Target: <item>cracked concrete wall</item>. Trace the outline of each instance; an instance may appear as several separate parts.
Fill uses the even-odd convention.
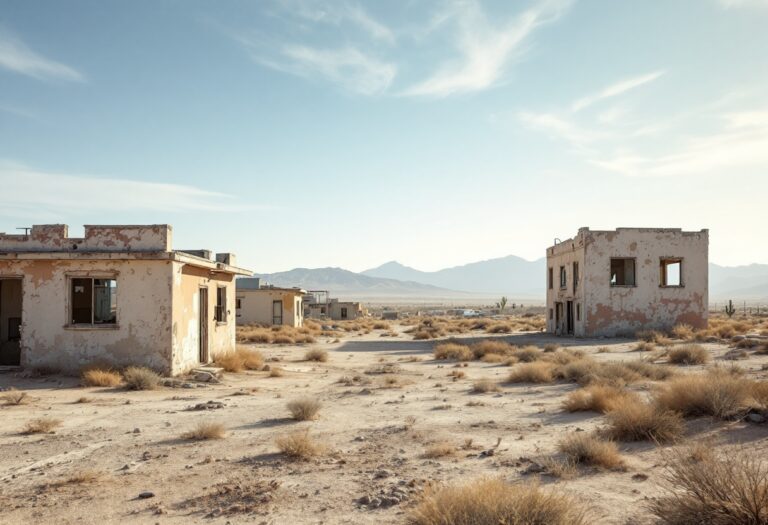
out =
[[[297,327],[302,327],[303,320],[302,294],[284,290],[264,289],[241,289],[236,292],[241,306],[237,311],[237,325],[256,324],[273,325],[273,301],[282,301],[282,325]]]
[[[208,323],[209,359],[214,362],[217,356],[235,351],[236,322],[235,303],[235,280],[233,275],[215,272],[181,263],[173,262],[173,310],[172,345],[174,350],[172,368],[174,374],[184,373],[199,365],[200,323],[200,287],[208,289],[207,309],[208,313]],[[220,286],[226,287],[226,307],[228,314],[226,323],[218,323],[215,319],[215,309],[217,298],[217,288]]]
[[[0,251],[30,251],[34,252],[57,251],[104,251],[169,252],[172,248],[172,228],[168,225],[113,225],[107,226],[85,225],[83,238],[69,238],[67,225],[58,224],[54,225],[34,225],[28,235],[0,233]]]
[[[586,325],[584,311],[585,292],[584,294],[584,280],[585,242],[583,236],[578,236],[573,239],[561,243],[547,250],[546,285],[546,299],[547,309],[546,313],[547,331],[552,334],[565,333],[565,309],[568,301],[574,301],[574,335],[583,337],[586,333]],[[560,288],[560,266],[565,268],[566,276],[566,288]],[[575,290],[573,285],[574,273],[573,263],[578,263],[579,282]],[[555,310],[557,302],[561,302],[563,306],[563,316],[558,323]],[[549,274],[550,267],[552,271],[552,286],[550,289]],[[575,315],[577,310],[581,312],[579,316]]]
[[[172,305],[170,261],[134,260],[0,260],[0,277],[13,276],[22,277],[22,294],[21,365],[31,367],[50,367],[68,373],[79,373],[84,366],[99,364],[110,366],[144,365],[163,373],[171,372],[171,327]],[[115,278],[117,282],[117,326],[71,326],[69,277]]]

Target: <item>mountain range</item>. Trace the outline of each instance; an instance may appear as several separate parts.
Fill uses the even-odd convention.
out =
[[[277,286],[298,287],[309,289],[329,290],[332,296],[347,299],[456,300],[469,302],[476,300],[497,298],[506,294],[510,299],[543,302],[545,289],[544,282],[546,260],[542,258],[532,261],[511,255],[505,257],[476,262],[431,272],[425,272],[392,261],[371,269],[358,273],[339,268],[319,268],[315,269],[299,268],[284,272],[256,275],[265,281]],[[762,264],[730,267],[709,263],[710,301],[714,302],[730,299],[737,301],[768,301],[768,265]]]

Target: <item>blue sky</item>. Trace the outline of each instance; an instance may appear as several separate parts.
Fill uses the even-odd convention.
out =
[[[731,265],[768,261],[766,234],[768,180],[768,0],[550,1],[422,1],[378,2],[286,0],[266,1],[0,1],[0,232],[39,223],[67,222],[77,234],[82,224],[171,223],[177,247],[236,251],[241,264],[263,273],[301,267],[340,266],[359,271],[393,259],[426,270],[511,254],[538,259],[555,237],[570,238],[580,227],[663,226],[710,230],[710,261]]]

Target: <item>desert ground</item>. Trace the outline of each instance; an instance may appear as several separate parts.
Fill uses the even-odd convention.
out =
[[[568,411],[564,404],[573,392],[596,385],[631,393],[638,404],[681,377],[710,374],[764,385],[768,360],[765,346],[768,322],[759,318],[743,330],[695,339],[690,333],[679,338],[650,334],[648,344],[636,339],[580,339],[556,337],[532,331],[493,334],[477,330],[454,333],[441,330],[414,340],[423,325],[396,322],[335,333],[326,329],[307,344],[242,343],[241,352],[259,351],[265,366],[224,373],[217,384],[183,379],[149,390],[129,390],[125,386],[85,387],[81,378],[13,371],[0,373],[0,418],[0,523],[331,524],[428,523],[413,517],[423,497],[443,487],[489,477],[513,483],[537,483],[542,491],[565,495],[588,512],[585,523],[636,524],[655,522],[648,505],[669,492],[664,480],[670,462],[694,451],[749,451],[755,458],[765,457],[768,448],[764,393],[751,395],[749,402],[715,414],[681,408],[679,436],[650,433],[631,440],[617,432],[609,414],[586,410]],[[569,436],[596,436],[614,445],[619,455],[606,461],[574,457],[562,444]],[[480,340],[509,343],[487,357],[461,355]],[[672,364],[674,349],[694,345],[705,350],[692,364]],[[616,373],[610,365],[640,361],[665,373]],[[319,411],[306,421],[293,419],[287,405],[296,401],[305,408],[319,402]],[[538,363],[553,374],[533,384],[520,371]],[[208,422],[213,431],[196,436],[188,434]],[[315,444],[294,452],[286,438],[294,439],[296,445]],[[589,374],[578,372],[588,362]]]

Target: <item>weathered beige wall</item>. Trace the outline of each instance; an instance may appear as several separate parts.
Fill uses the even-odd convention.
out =
[[[330,304],[330,313],[329,317],[334,320],[355,320],[364,315],[362,307],[359,302],[340,302],[332,301]],[[347,318],[342,317],[342,308],[347,308]]]
[[[96,363],[114,366],[141,364],[166,373],[171,370],[171,274],[169,261],[134,260],[0,260],[0,276],[23,276],[23,294],[21,360],[23,366],[45,366],[76,374],[82,367]],[[118,325],[114,327],[69,327],[69,289],[68,276],[87,276],[117,279],[117,299]]]
[[[293,292],[266,288],[267,289],[239,290],[236,297],[240,299],[241,307],[238,311],[237,323],[242,325],[256,324],[273,325],[272,309],[273,301],[281,301],[283,312],[283,325],[297,327],[302,326],[303,320],[302,295]]]
[[[173,262],[173,308],[172,335],[173,359],[172,370],[173,374],[183,373],[199,365],[200,287],[208,288],[208,318],[209,360],[214,361],[217,356],[233,351],[235,347],[235,327],[236,323],[235,304],[235,283],[233,275],[219,272],[212,274],[209,270],[175,262]],[[226,323],[217,323],[215,319],[215,309],[217,297],[218,286],[227,286],[227,306],[228,314]]]
[[[674,229],[620,228],[615,231],[591,231],[583,228],[576,237],[547,249],[548,267],[554,267],[554,290],[547,290],[547,308],[555,308],[554,301],[567,300],[571,286],[570,261],[580,260],[581,283],[579,292],[573,298],[582,302],[582,324],[575,322],[575,335],[600,336],[630,335],[641,329],[658,329],[665,330],[682,323],[698,328],[706,327],[708,315],[708,231],[686,232]],[[636,285],[632,286],[610,286],[610,258],[634,258]],[[661,287],[660,264],[664,258],[682,258],[682,287]],[[564,294],[559,290],[558,269],[564,262],[569,272],[568,289]],[[556,332],[557,328],[548,318],[547,331]]]
[[[547,310],[546,315],[548,332],[564,334],[566,331],[567,301],[574,301],[574,336],[584,336],[586,325],[584,311],[584,265],[585,251],[583,238],[578,236],[573,239],[559,244],[548,250],[546,278]],[[574,278],[573,265],[575,261],[579,266],[579,281],[578,286],[574,292]],[[560,266],[565,266],[566,276],[566,286],[564,290],[560,286]],[[555,310],[557,302],[561,302],[563,306],[563,315],[558,325]],[[553,281],[551,290],[549,286],[549,268],[552,268]],[[581,315],[577,318],[576,311],[581,309]]]
[[[20,234],[8,234],[0,233],[0,251],[7,250],[14,251],[18,250],[53,251],[131,251],[138,252],[161,251],[170,251],[172,244],[172,228],[168,225],[133,225],[107,226],[85,225],[83,238],[68,238],[68,226],[60,224],[55,225],[34,225],[28,235]]]

